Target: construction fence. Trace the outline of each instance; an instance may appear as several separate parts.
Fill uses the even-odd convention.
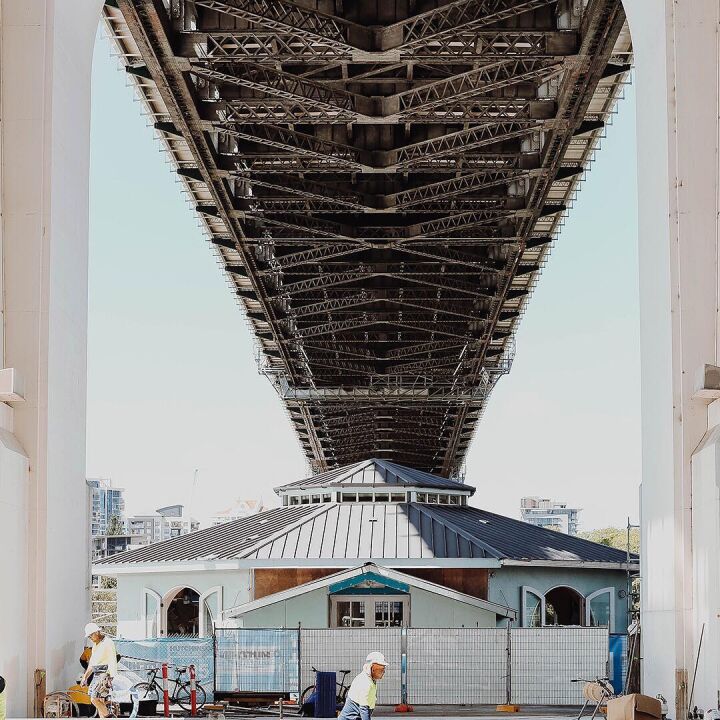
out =
[[[582,683],[572,683],[576,678],[592,679],[609,675],[617,690],[623,689],[627,637],[609,636],[607,628],[566,627],[510,628],[450,628],[217,629],[214,638],[164,638],[139,641],[116,640],[123,665],[143,676],[147,667],[165,662],[174,667],[194,664],[208,696],[233,694],[296,695],[315,682],[315,671],[338,671],[349,671],[347,685],[360,669],[370,651],[381,651],[390,663],[380,689],[381,704],[474,705],[512,703],[524,705],[578,705],[582,703]]]
[[[314,671],[350,671],[349,681],[360,669],[368,653],[374,650],[382,652],[390,663],[381,687],[380,699],[383,704],[438,704],[459,705],[515,703],[525,705],[582,705],[582,683],[572,683],[577,678],[590,679],[606,676],[609,670],[609,636],[607,628],[567,627],[509,628],[413,628],[271,629],[217,629],[215,641],[215,693],[297,693],[314,683]]]

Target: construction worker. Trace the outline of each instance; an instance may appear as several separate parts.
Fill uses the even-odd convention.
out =
[[[337,720],[370,720],[376,705],[377,695],[377,681],[382,679],[388,664],[382,653],[374,651],[367,656],[362,672],[355,677],[348,691],[345,704]]]
[[[118,675],[117,654],[115,645],[111,638],[105,635],[97,624],[90,622],[85,627],[85,634],[93,643],[92,649],[87,668],[80,683],[82,687],[86,685],[89,675],[93,675],[89,690],[89,695],[92,703],[98,711],[100,717],[108,717],[109,713],[106,702],[112,692],[112,679]]]

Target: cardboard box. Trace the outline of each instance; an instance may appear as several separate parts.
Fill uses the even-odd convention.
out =
[[[607,720],[658,720],[661,716],[661,703],[658,699],[639,694],[633,694],[607,700]]]

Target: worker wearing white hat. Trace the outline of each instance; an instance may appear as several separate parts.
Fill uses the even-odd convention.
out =
[[[92,652],[87,667],[80,684],[85,685],[89,676],[94,675],[89,690],[89,695],[92,703],[96,708],[100,717],[108,717],[109,713],[106,703],[112,689],[112,679],[118,674],[117,655],[115,645],[111,638],[104,634],[99,626],[92,622],[86,625],[84,630],[85,636],[93,642]]]
[[[346,701],[338,720],[370,720],[376,705],[377,697],[377,681],[382,679],[388,664],[383,654],[376,651],[370,653],[367,657],[362,672],[355,677],[348,691]]]

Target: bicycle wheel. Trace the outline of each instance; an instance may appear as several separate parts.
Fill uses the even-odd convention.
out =
[[[160,693],[157,687],[154,683],[142,682],[133,686],[130,691],[131,697],[136,691],[138,698],[138,715],[141,717],[155,716],[157,713],[157,707],[160,700]]]
[[[311,702],[311,697],[314,701],[314,694],[316,690],[316,685],[309,685],[301,694],[299,700],[300,717],[314,717],[314,702]]]
[[[191,709],[190,683],[188,682],[178,686],[174,699],[177,704],[186,711],[190,711]],[[203,687],[198,683],[196,683],[196,709],[198,710],[203,707],[206,701],[206,693]]]

